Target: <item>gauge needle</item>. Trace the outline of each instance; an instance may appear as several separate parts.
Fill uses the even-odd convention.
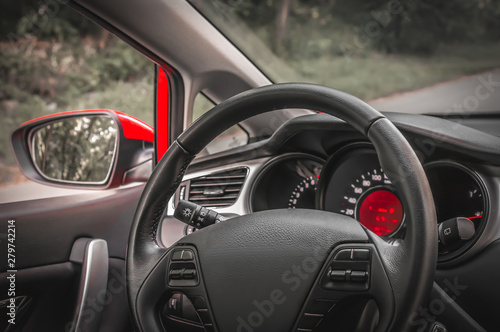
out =
[[[482,218],[482,215],[478,216],[467,217],[467,219],[475,219]]]

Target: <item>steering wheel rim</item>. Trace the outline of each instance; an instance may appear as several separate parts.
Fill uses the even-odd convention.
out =
[[[405,239],[394,244],[387,243],[371,232],[365,230],[370,243],[375,246],[374,253],[379,256],[390,285],[393,306],[387,320],[381,320],[377,330],[403,331],[411,329],[411,317],[425,301],[432,286],[437,258],[437,243],[436,216],[430,188],[421,164],[409,143],[394,125],[380,113],[361,100],[348,94],[331,88],[309,84],[287,83],[267,86],[247,91],[222,102],[197,120],[174,142],[156,167],[146,185],[135,214],[130,235],[127,256],[127,292],[135,326],[138,331],[160,331],[162,327],[158,312],[158,304],[162,297],[158,287],[165,289],[166,265],[170,255],[170,249],[160,247],[156,241],[156,230],[167,203],[179,185],[187,168],[196,155],[211,141],[228,128],[252,116],[278,109],[291,108],[306,108],[324,112],[344,120],[368,138],[375,147],[382,167],[397,189],[407,212],[407,231]],[[187,236],[187,242],[181,240],[178,244],[192,244],[197,238]],[[204,235],[198,232],[198,238]],[[202,241],[197,246],[202,247]]]

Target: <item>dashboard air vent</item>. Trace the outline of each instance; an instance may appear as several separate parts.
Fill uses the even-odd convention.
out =
[[[197,178],[191,180],[189,184],[188,200],[204,207],[219,208],[231,206],[236,202],[247,175],[247,168],[237,168],[232,170],[214,173],[209,175]]]

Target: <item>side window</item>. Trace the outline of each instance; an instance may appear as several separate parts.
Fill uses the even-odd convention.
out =
[[[144,56],[104,29],[65,6],[58,6],[56,10],[43,1],[25,1],[22,6],[14,1],[11,6],[1,6],[8,12],[3,12],[0,37],[0,113],[2,117],[0,124],[0,186],[10,185],[27,180],[21,173],[16,164],[10,145],[10,136],[13,130],[26,121],[42,116],[65,111],[89,109],[111,109],[132,115],[153,126],[154,115],[154,65]]]
[[[191,123],[198,119],[199,117],[208,111],[216,105],[210,100],[202,93],[198,93],[195,98],[193,108],[193,112],[191,118]]]
[[[235,125],[220,135],[209,144],[199,155],[200,156],[212,154],[233,148],[245,145],[248,143],[248,135],[239,125]],[[191,119],[191,123],[193,122],[216,105],[202,93],[198,93],[194,100],[193,111]]]

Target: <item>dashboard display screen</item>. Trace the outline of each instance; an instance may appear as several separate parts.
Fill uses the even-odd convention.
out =
[[[389,235],[398,229],[402,222],[403,218],[403,209],[402,204],[398,197],[391,191],[383,189],[377,189],[370,192],[360,201],[358,214],[360,223],[376,234],[382,236]]]

